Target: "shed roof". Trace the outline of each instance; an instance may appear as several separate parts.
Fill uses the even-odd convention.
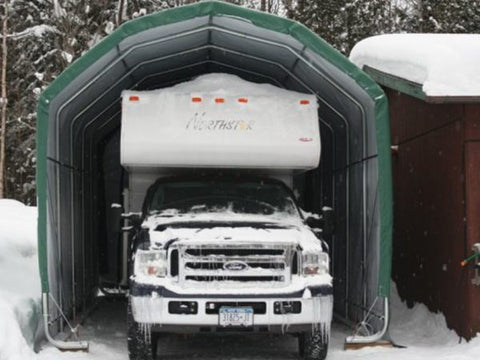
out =
[[[480,101],[480,73],[477,68],[480,61],[480,35],[476,34],[390,34],[371,37],[361,41],[352,49],[350,59],[361,68],[365,70],[378,82],[383,85],[431,102],[451,102]]]

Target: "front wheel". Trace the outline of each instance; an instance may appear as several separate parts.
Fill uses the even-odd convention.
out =
[[[129,360],[151,360],[155,359],[158,338],[146,324],[137,323],[134,319],[130,302],[129,300],[127,309],[128,345]]]
[[[300,355],[303,360],[323,360],[326,358],[328,350],[329,335],[326,330],[314,330],[311,332],[300,333],[298,340],[299,346],[299,351]]]

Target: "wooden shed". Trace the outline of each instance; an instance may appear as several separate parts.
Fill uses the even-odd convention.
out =
[[[400,36],[408,40],[403,45],[396,35],[383,36],[382,42],[392,47],[392,51],[403,51],[405,55],[400,55],[399,63],[408,60],[408,46],[413,49],[413,57],[409,64],[413,70],[395,68],[391,59],[384,59],[382,63],[380,51],[389,52],[392,57],[397,56],[384,47],[370,44],[370,50],[360,49],[361,55],[352,53],[352,57],[384,90],[388,96],[391,125],[393,178],[394,182],[394,206],[393,279],[397,285],[400,296],[410,305],[416,302],[424,303],[433,311],[440,311],[445,315],[448,326],[465,338],[470,339],[480,332],[480,290],[478,257],[461,267],[462,260],[472,255],[473,244],[480,243],[480,81],[480,71],[470,75],[469,63],[473,60],[480,64],[480,36],[458,37],[454,35],[436,37],[429,34],[419,41],[412,35]],[[448,68],[455,64],[447,59],[449,51],[446,44],[471,40],[470,54],[462,58],[462,52],[451,49],[458,56],[456,68]],[[411,81],[412,77],[422,76],[417,67],[425,63],[423,81]],[[443,76],[441,85],[432,86],[435,76]],[[431,60],[443,58],[445,63],[435,67]],[[449,76],[441,75],[442,71],[454,72]],[[369,51],[373,60],[366,59]],[[455,74],[463,78],[455,80]],[[428,46],[433,41],[436,46]]]

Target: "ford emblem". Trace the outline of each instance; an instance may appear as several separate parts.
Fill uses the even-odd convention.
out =
[[[247,263],[240,261],[229,261],[224,264],[223,267],[224,270],[233,271],[241,271],[245,270],[249,267]]]

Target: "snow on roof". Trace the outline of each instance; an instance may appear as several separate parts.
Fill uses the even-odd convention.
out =
[[[476,34],[391,34],[371,37],[361,41],[352,49],[349,59],[362,69],[366,65],[382,72],[420,84],[424,93],[428,96],[468,96],[480,96],[480,35]]]
[[[149,91],[149,93],[161,93],[166,92],[185,93],[198,92],[200,88],[202,93],[217,94],[242,95],[275,96],[281,96],[304,95],[304,94],[285,89],[266,83],[259,84],[247,81],[238,76],[225,73],[210,73],[208,74],[200,75],[192,80],[178,84],[172,87]]]

